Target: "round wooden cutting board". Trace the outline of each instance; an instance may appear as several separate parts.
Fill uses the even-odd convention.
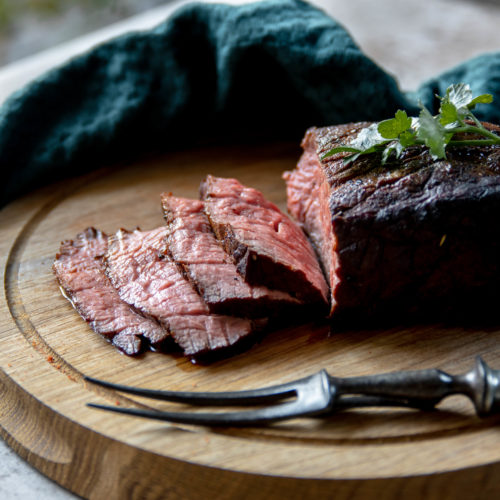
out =
[[[351,376],[397,370],[438,367],[453,374],[471,370],[476,355],[482,355],[490,366],[500,368],[500,327],[430,325],[369,330],[336,331],[319,321],[288,327],[268,334],[249,350],[207,365],[195,365],[180,355],[149,352],[135,359],[122,355],[86,325],[59,292],[51,267],[61,240],[71,238],[90,225],[111,233],[121,227],[150,229],[162,224],[159,195],[164,190],[179,196],[197,197],[198,185],[206,174],[235,177],[262,192],[285,209],[285,189],[280,173],[293,168],[300,152],[294,146],[276,145],[272,147],[213,149],[171,154],[120,168],[101,170],[83,178],[62,182],[9,205],[0,214],[0,255],[4,287],[0,307],[0,422],[3,436],[18,453],[46,475],[84,498],[131,499],[247,498],[272,499],[334,498],[367,499],[424,498],[428,499],[493,498],[500,493],[500,417],[477,418],[468,399],[458,396],[446,399],[436,412],[384,409],[348,411],[319,419],[298,419],[264,427],[219,429],[167,424],[103,412],[85,407],[87,402],[127,405],[163,405],[90,386],[83,381],[83,375],[130,385],[178,390],[236,390],[280,383],[317,372],[321,367],[338,376]]]

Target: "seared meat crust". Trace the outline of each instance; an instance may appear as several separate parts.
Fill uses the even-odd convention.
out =
[[[446,160],[433,160],[425,148],[415,147],[406,150],[401,159],[383,166],[376,155],[361,157],[347,170],[342,163],[343,153],[322,160],[323,155],[334,146],[351,141],[367,123],[359,123],[323,128],[312,128],[306,134],[302,144],[304,152],[295,170],[284,175],[287,182],[288,209],[308,234],[329,278],[331,293],[331,314],[338,316],[356,311],[364,316],[451,313],[467,311],[498,300],[500,272],[500,225],[498,221],[500,206],[500,148],[496,146],[449,148]],[[489,124],[490,129],[500,131],[498,127]]]

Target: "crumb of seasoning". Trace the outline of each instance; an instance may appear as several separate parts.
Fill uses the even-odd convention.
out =
[[[121,405],[120,401],[116,400],[115,403],[116,406],[120,406]]]
[[[7,365],[8,367],[12,367],[12,364],[8,363]]]
[[[46,358],[49,363],[53,363],[54,361],[54,359],[52,355],[48,355],[47,358]]]

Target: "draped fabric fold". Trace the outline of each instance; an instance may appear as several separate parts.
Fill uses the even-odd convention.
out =
[[[0,109],[0,169],[3,179],[0,188],[0,206],[38,186],[64,177],[78,175],[99,167],[133,158],[145,153],[190,147],[210,141],[221,144],[238,141],[300,139],[307,127],[356,121],[385,119],[399,108],[414,114],[418,112],[418,99],[431,109],[436,107],[435,93],[443,94],[449,83],[461,81],[469,83],[475,93],[490,92],[500,101],[500,54],[488,54],[467,62],[425,83],[416,92],[404,94],[398,87],[397,81],[362,52],[344,27],[320,10],[300,0],[269,0],[240,6],[190,3],[152,30],[127,34],[103,44],[44,75],[11,96]],[[500,123],[500,108],[491,106],[487,114],[476,113],[480,118]]]

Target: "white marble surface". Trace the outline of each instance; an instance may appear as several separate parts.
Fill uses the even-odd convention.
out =
[[[79,498],[61,487],[54,482],[48,479],[14,453],[1,438],[0,441],[0,499],[5,500],[38,500],[42,499],[61,500],[67,500]]]
[[[402,88],[412,90],[422,81],[468,58],[483,52],[500,50],[500,2],[495,0],[476,1],[458,0],[428,0],[412,1],[390,0],[312,0],[312,3],[321,7],[347,27],[364,52],[375,60],[385,69],[396,76]],[[55,48],[17,62],[0,69],[0,103],[12,92],[50,67],[58,64],[98,43],[131,29],[146,29],[160,22],[185,0],[181,0],[152,10],[146,13]],[[0,500],[71,499],[76,497],[40,474],[12,452],[0,438]],[[233,0],[229,3],[241,3],[246,0]]]

